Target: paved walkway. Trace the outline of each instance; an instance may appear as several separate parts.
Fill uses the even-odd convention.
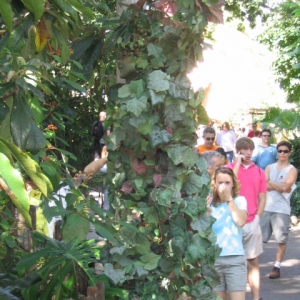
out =
[[[277,248],[277,244],[272,237],[268,243],[264,245],[264,253],[259,258],[261,278],[261,297],[265,300],[300,300],[300,224],[297,227],[293,227],[293,229],[289,234],[289,239],[287,244],[287,248],[284,260],[281,265],[281,277],[278,279],[269,279],[268,276],[273,267]],[[246,299],[250,300],[252,299],[250,291],[248,289]]]

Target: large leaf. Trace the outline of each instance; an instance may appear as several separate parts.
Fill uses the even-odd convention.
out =
[[[189,167],[193,166],[197,160],[198,156],[193,149],[187,146],[182,146],[179,145],[175,146],[169,147],[166,149],[169,156],[173,161],[175,165],[182,163]]]
[[[158,145],[167,143],[171,140],[172,136],[168,131],[164,129],[162,130],[158,129],[160,128],[156,126],[152,129],[154,130],[148,135],[151,146],[153,148]]]
[[[34,14],[35,18],[35,20],[39,20],[42,16],[44,12],[44,6],[45,0],[38,0],[40,1],[32,0],[21,0],[29,11]]]
[[[73,6],[78,12],[91,19],[92,19],[94,18],[94,14],[90,7],[86,7],[80,2],[82,1],[76,0],[66,0],[69,4]]]
[[[8,150],[15,158],[27,174],[32,180],[43,194],[47,197],[48,191],[52,191],[52,186],[50,181],[49,180],[42,172],[38,164],[26,154],[13,144],[4,139],[0,138],[0,152],[3,152],[6,148],[6,152]]]
[[[156,92],[160,92],[169,90],[170,84],[169,85],[168,75],[165,73],[159,70],[156,70],[149,74],[149,79],[147,87],[150,89],[154,90]]]
[[[41,150],[44,146],[46,141],[42,133],[32,118],[32,114],[26,102],[22,97],[20,91],[14,98],[14,104],[11,115],[11,131],[13,139],[17,146],[23,150],[29,151],[34,154]]]
[[[85,240],[90,228],[90,224],[89,220],[76,214],[72,214],[67,217],[66,221],[63,226],[63,230],[62,233],[64,240],[66,243],[76,238],[80,240]]]
[[[13,31],[12,30],[13,24],[13,12],[10,3],[6,0],[1,0],[0,8],[0,12],[9,32]]]
[[[146,109],[147,102],[147,98],[144,96],[140,98],[139,99],[135,98],[132,99],[127,102],[127,110],[131,112],[137,117],[139,117],[142,111]]]
[[[29,213],[29,206],[30,208],[29,200],[22,177],[19,171],[12,167],[9,159],[2,153],[0,153],[0,164],[1,166],[0,171],[0,175],[3,180],[8,187],[9,190],[6,190],[9,196],[24,218],[27,224],[31,227],[31,219]]]

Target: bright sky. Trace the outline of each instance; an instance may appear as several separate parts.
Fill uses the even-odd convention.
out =
[[[263,108],[276,105],[282,107],[285,102],[285,96],[276,82],[271,70],[272,56],[265,47],[254,41],[242,33],[237,31],[234,24],[229,24],[225,25],[218,25],[214,34],[216,42],[211,50],[205,51],[204,56],[205,63],[200,63],[193,73],[190,78],[194,87],[205,87],[211,82],[211,90],[209,94],[206,109],[210,118],[217,119],[222,122],[234,119],[239,124],[243,120],[251,123],[251,117],[247,113],[250,108]]]

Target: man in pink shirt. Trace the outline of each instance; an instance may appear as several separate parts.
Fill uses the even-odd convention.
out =
[[[248,280],[251,290],[253,300],[260,300],[260,274],[258,260],[258,256],[263,252],[262,241],[262,235],[260,225],[260,218],[264,210],[266,199],[267,186],[264,171],[256,166],[251,160],[252,154],[255,146],[251,138],[243,137],[236,141],[236,161],[225,166],[226,167],[233,169],[241,185],[240,195],[245,197],[247,201],[248,213],[247,223],[243,228],[243,242],[246,254],[248,274]]]

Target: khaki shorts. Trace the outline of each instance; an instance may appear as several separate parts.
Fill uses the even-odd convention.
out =
[[[277,243],[286,243],[288,238],[289,231],[290,215],[275,212],[271,212],[265,211],[264,212],[260,221],[263,237],[263,243],[267,243],[273,233],[274,234],[274,238]]]
[[[255,215],[255,217],[253,221],[244,225],[242,228],[243,232],[243,247],[244,245],[246,259],[253,259],[257,257],[263,252],[262,237],[262,233],[260,225],[260,219],[258,215]]]
[[[239,291],[245,291],[247,283],[247,269],[245,256],[239,256],[236,255],[232,256],[220,256],[217,260],[214,265],[215,269],[220,275],[221,284],[215,287],[214,290],[215,292],[230,291],[228,292]]]

